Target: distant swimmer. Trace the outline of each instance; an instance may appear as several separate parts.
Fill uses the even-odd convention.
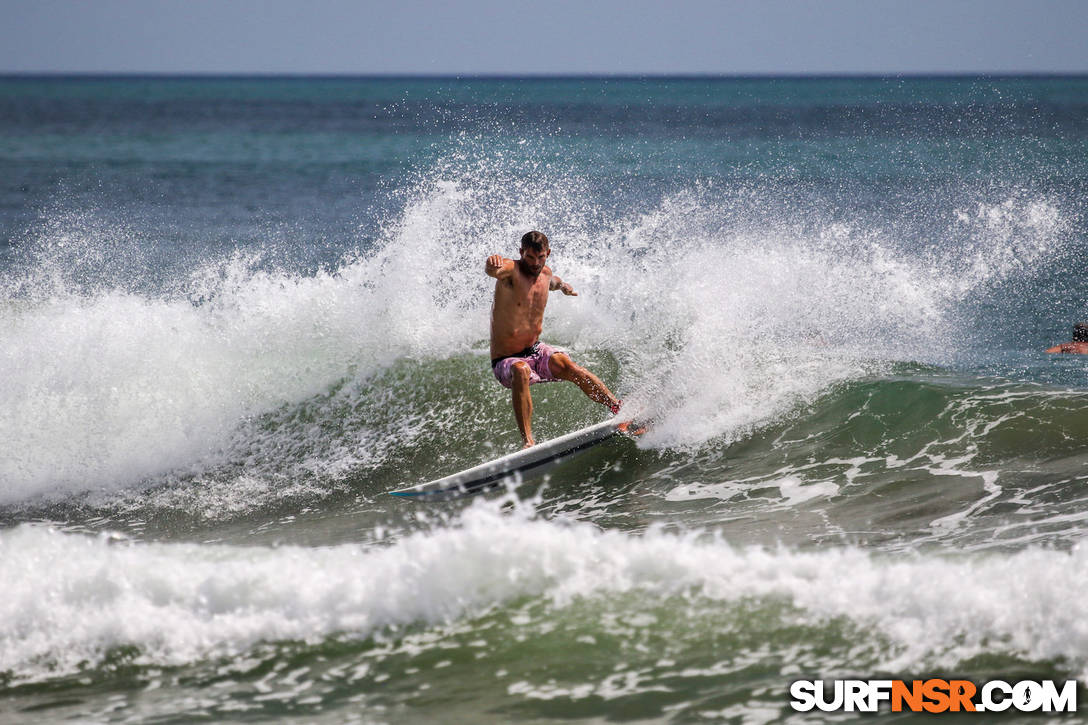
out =
[[[573,382],[591,399],[608,407],[615,415],[621,403],[595,375],[572,361],[569,356],[540,341],[544,311],[550,291],[560,291],[567,296],[577,296],[571,285],[561,280],[545,263],[550,253],[549,240],[542,232],[530,231],[521,238],[520,259],[514,261],[495,254],[487,258],[485,272],[496,279],[492,311],[490,354],[493,374],[502,385],[511,389],[515,417],[526,448],[535,444],[531,428],[532,404],[529,386],[536,383],[563,380]]]
[[[1051,347],[1046,350],[1047,353],[1057,353],[1088,354],[1088,323],[1078,323],[1073,326],[1073,338],[1071,342],[1063,343]]]

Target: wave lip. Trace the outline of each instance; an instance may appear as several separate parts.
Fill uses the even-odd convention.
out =
[[[99,665],[115,647],[136,648],[135,664],[177,665],[242,654],[261,641],[303,640],[314,644],[333,635],[360,638],[392,635],[403,626],[426,627],[477,617],[521,598],[543,598],[555,616],[574,602],[634,593],[656,600],[682,596],[694,607],[712,608],[767,603],[772,614],[784,602],[812,624],[848,621],[859,635],[882,643],[883,661],[871,665],[891,672],[952,665],[982,653],[1009,653],[1035,660],[1058,660],[1082,678],[1088,677],[1088,586],[1068,574],[1088,566],[1088,552],[1082,547],[1066,552],[1031,549],[1014,554],[950,558],[922,554],[891,560],[852,549],[811,552],[735,548],[720,540],[652,532],[643,536],[499,514],[494,506],[482,504],[469,508],[459,526],[412,534],[382,549],[348,545],[314,549],[132,543],[105,536],[91,537],[27,525],[0,534],[0,579],[8,584],[0,609],[0,669],[14,682],[43,680]]]

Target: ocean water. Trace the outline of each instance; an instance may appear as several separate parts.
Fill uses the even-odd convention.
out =
[[[787,692],[794,679],[870,678],[1075,679],[1088,690],[1088,360],[1043,353],[1088,315],[1082,270],[1088,246],[1088,78],[424,79],[85,78],[0,79],[0,722],[738,722],[852,721],[859,715],[793,713]],[[581,294],[551,299],[543,338],[568,349],[654,424],[640,440],[616,439],[489,494],[437,505],[393,498],[388,491],[448,474],[519,447],[508,394],[488,371],[489,253],[516,256],[518,237],[535,228],[553,239],[552,267]],[[602,420],[606,412],[567,384],[533,388],[538,439]]]

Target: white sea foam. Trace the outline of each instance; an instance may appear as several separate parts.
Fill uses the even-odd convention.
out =
[[[0,503],[35,495],[123,487],[150,475],[212,461],[235,427],[247,417],[321,392],[353,370],[362,376],[397,357],[418,350],[412,339],[394,334],[395,322],[368,307],[369,292],[360,281],[322,274],[312,278],[248,273],[205,304],[109,291],[89,296],[73,295],[7,307],[0,314],[0,345],[6,359],[0,388],[0,437],[6,444],[0,460]]]
[[[455,192],[410,207],[386,248],[369,257],[344,264],[338,271],[309,276],[257,271],[243,255],[197,270],[183,287],[189,294],[155,296],[113,288],[81,289],[47,266],[10,285],[11,299],[0,307],[0,439],[6,442],[0,458],[0,505],[38,495],[55,496],[77,491],[117,489],[177,468],[197,470],[219,461],[222,446],[245,418],[321,393],[343,377],[363,378],[402,356],[427,357],[462,351],[486,334],[486,304],[481,298],[449,297],[440,282],[446,271],[420,261],[441,247],[436,230],[420,228],[429,219],[443,216],[441,208]],[[397,239],[435,240],[404,252]],[[464,314],[475,303],[475,314]]]
[[[711,440],[734,440],[790,414],[835,384],[873,371],[872,359],[925,359],[949,354],[949,308],[991,281],[1029,266],[1052,251],[1061,217],[1042,201],[982,206],[949,222],[970,243],[962,254],[905,255],[895,238],[837,223],[796,225],[787,220],[751,219],[742,213],[751,193],[716,195],[704,188],[674,195],[644,213],[612,218],[606,229],[577,182],[517,174],[482,163],[439,169],[417,188],[370,252],[316,275],[259,271],[242,255],[202,267],[157,295],[125,281],[139,276],[128,261],[118,273],[110,270],[108,231],[93,226],[82,233],[104,237],[73,239],[71,232],[49,226],[34,267],[7,285],[0,313],[0,504],[91,490],[115,491],[172,471],[200,471],[223,461],[225,443],[247,419],[321,393],[345,378],[360,382],[400,357],[433,359],[480,348],[486,339],[491,286],[480,261],[496,251],[515,257],[519,234],[532,227],[547,231],[554,240],[553,266],[582,296],[555,298],[549,307],[544,336],[576,351],[610,349],[621,362],[620,378],[608,382],[637,407],[653,407],[656,426],[643,440],[648,446],[697,446]],[[98,282],[89,286],[72,280],[69,257],[48,250],[76,242],[87,249],[76,266]],[[310,470],[345,471],[368,456],[343,449]]]
[[[1073,574],[1088,565],[1088,551],[1081,546],[1070,553],[1031,549],[1019,553],[951,558],[924,554],[888,559],[850,548],[801,553],[784,550],[737,549],[725,542],[653,532],[640,536],[499,513],[494,505],[473,506],[456,526],[408,536],[383,549],[344,545],[327,548],[257,547],[136,543],[64,533],[28,525],[0,533],[0,579],[6,586],[0,602],[0,670],[22,679],[41,679],[75,671],[85,662],[93,666],[113,647],[134,646],[141,664],[181,664],[243,653],[260,641],[294,640],[317,641],[335,634],[363,637],[405,625],[426,626],[464,620],[526,597],[544,599],[555,617],[570,603],[638,592],[640,603],[682,594],[696,607],[749,606],[756,600],[786,601],[816,627],[834,618],[852,622],[854,635],[882,645],[886,658],[872,665],[906,673],[929,667],[949,667],[979,653],[1007,653],[1030,659],[1065,659],[1072,674],[1088,677],[1088,584]]]
[[[631,398],[655,411],[655,428],[643,439],[647,445],[691,446],[713,439],[736,440],[758,427],[783,418],[837,383],[881,370],[873,361],[903,360],[941,363],[953,359],[967,343],[955,313],[961,301],[985,291],[988,286],[1045,262],[1059,245],[1063,224],[1057,211],[1043,202],[1005,202],[958,215],[948,231],[950,238],[966,240],[961,250],[942,239],[922,251],[903,252],[904,244],[891,233],[833,223],[811,227],[773,219],[735,221],[746,199],[689,193],[666,199],[658,209],[602,238],[578,237],[572,277],[593,279],[597,305],[559,314],[559,325],[570,325],[569,335],[597,335],[596,341],[625,352]]]

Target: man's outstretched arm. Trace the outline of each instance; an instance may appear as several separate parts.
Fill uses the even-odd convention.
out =
[[[487,258],[485,265],[485,273],[488,275],[500,280],[508,278],[513,274],[515,264],[514,260],[505,258],[500,255],[492,255]]]
[[[553,274],[549,286],[549,291],[553,291],[558,290],[569,296],[578,296],[572,287],[568,284],[562,281],[558,276]]]

